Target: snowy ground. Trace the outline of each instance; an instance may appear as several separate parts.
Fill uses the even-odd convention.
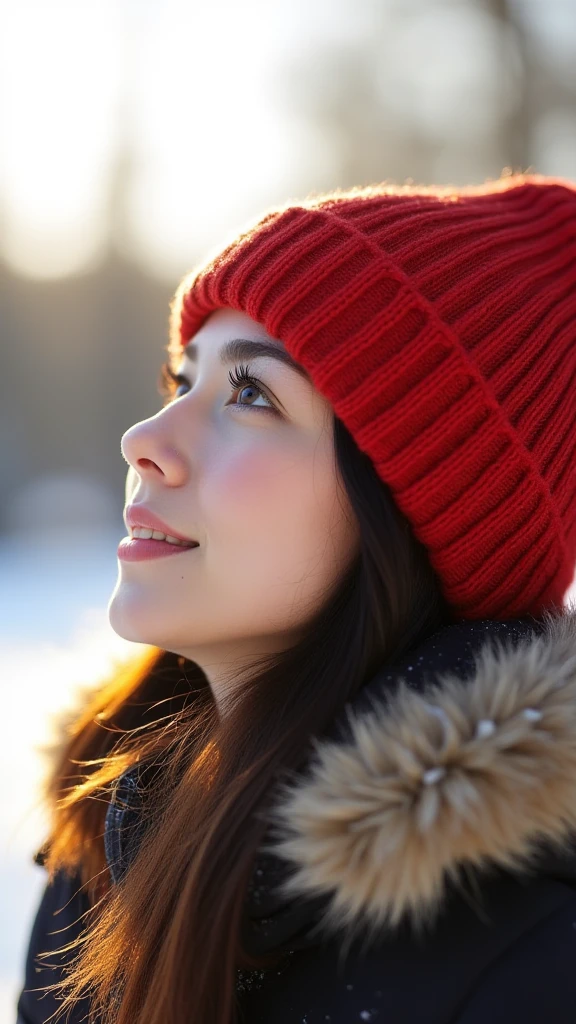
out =
[[[32,855],[44,839],[45,819],[38,805],[37,783],[45,765],[36,747],[50,740],[50,716],[68,705],[78,687],[98,679],[111,667],[113,658],[133,655],[139,646],[120,639],[109,626],[106,609],[117,578],[116,545],[125,532],[121,527],[119,531],[103,532],[90,542],[76,534],[39,544],[26,540],[0,542],[0,706],[2,710],[2,743],[0,747],[0,823],[0,1013],[1,1024],[14,1024],[16,998],[23,982],[22,973],[29,933],[46,877],[43,869],[32,862]]]

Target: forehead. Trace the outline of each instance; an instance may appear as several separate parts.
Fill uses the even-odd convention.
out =
[[[314,387],[311,377],[305,367],[293,358],[284,345],[277,339],[272,339],[263,326],[245,314],[228,309],[215,312],[187,342],[180,354],[197,364],[198,358],[203,360],[202,351],[204,346],[224,365],[260,357],[271,357],[292,370]]]
[[[200,329],[187,341],[194,340],[200,349],[204,344],[210,345],[211,340],[222,339],[226,336],[243,336],[261,340],[265,340],[284,349],[283,343],[278,339],[271,337],[264,326],[243,312],[232,309],[226,308],[216,310],[210,314]]]

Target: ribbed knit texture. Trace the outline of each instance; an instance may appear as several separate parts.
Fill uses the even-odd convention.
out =
[[[262,324],[301,363],[373,464],[428,553],[450,605],[462,619],[518,617],[562,604],[576,567],[576,183],[537,175],[516,175],[466,188],[379,185],[321,195],[271,210],[216,257],[184,278],[177,290],[171,308],[170,350],[176,354],[215,309],[227,306],[244,312]]]

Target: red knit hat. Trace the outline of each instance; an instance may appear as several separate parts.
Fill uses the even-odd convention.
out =
[[[226,306],[244,312],[263,325],[308,372],[314,384],[372,462],[429,555],[450,606],[461,618],[512,618],[562,604],[576,568],[576,183],[527,173],[464,188],[377,185],[321,195],[274,208],[205,265],[184,277],[171,305],[170,350],[178,353],[212,311]]]

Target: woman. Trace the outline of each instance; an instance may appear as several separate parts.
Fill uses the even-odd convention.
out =
[[[100,687],[64,727],[46,794],[52,814],[50,836],[37,857],[49,874],[30,940],[18,1024],[87,1019],[105,1024],[349,1024],[353,1021],[422,1024],[573,1023],[576,998],[576,610],[563,604],[576,567],[575,377],[576,373],[576,185],[536,175],[517,175],[461,189],[382,185],[319,196],[273,210],[179,285],[172,306],[162,409],[124,434],[129,535],[119,546],[119,577],[108,611],[115,631],[150,648]]]

